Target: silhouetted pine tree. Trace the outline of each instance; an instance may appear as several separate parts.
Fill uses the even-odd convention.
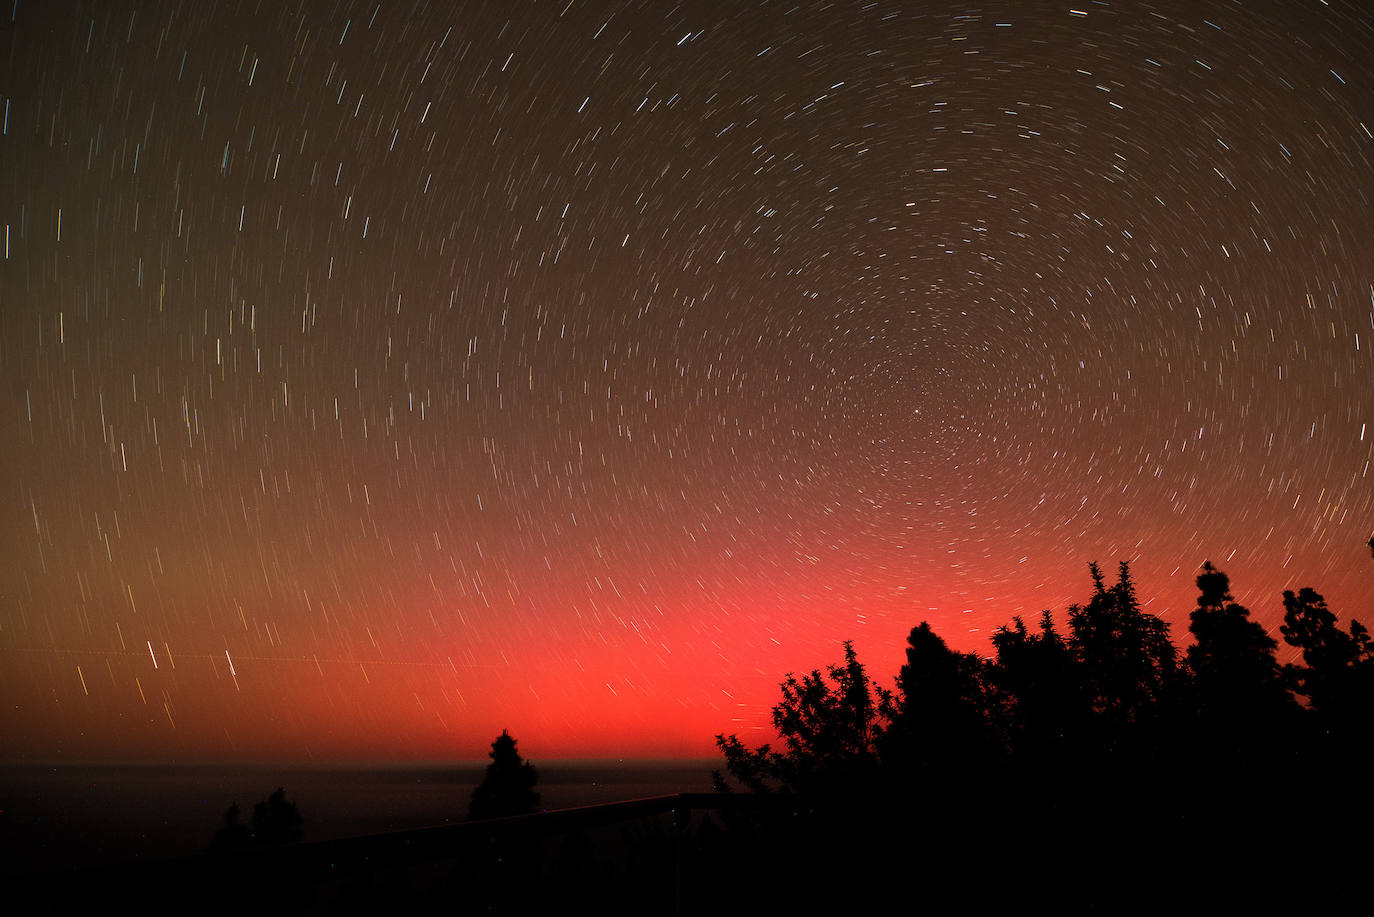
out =
[[[731,776],[753,791],[792,790],[808,794],[807,804],[763,807],[766,817],[730,819],[732,837],[745,837],[758,874],[898,877],[924,863],[926,897],[942,880],[962,889],[975,880],[963,851],[984,848],[994,836],[1013,851],[1035,845],[1064,852],[1077,878],[1054,886],[1054,899],[1094,909],[1125,910],[1159,888],[1151,865],[1166,850],[1181,869],[1194,868],[1212,893],[1264,906],[1276,901],[1342,903],[1368,894],[1352,877],[1369,858],[1367,840],[1309,843],[1347,827],[1361,797],[1340,776],[1367,766],[1374,715],[1374,640],[1358,620],[1343,630],[1321,596],[1310,589],[1284,593],[1284,640],[1301,650],[1303,664],[1278,667],[1273,639],[1229,593],[1229,578],[1207,562],[1196,580],[1200,593],[1189,627],[1195,639],[1183,664],[1165,622],[1142,609],[1126,563],[1112,587],[1092,563],[1092,596],[1069,610],[1067,636],[1058,634],[1048,611],[1033,634],[1019,618],[993,635],[994,660],[954,651],[924,622],[911,631],[895,694],[874,688],[846,643],[846,664],[782,682],[783,700],[773,711],[783,750],[746,748],[735,736],[716,736]],[[1287,838],[1283,870],[1255,866],[1250,841],[1265,837]],[[997,786],[995,771],[1007,764],[1016,783]],[[1311,722],[1326,739],[1313,755]],[[818,903],[808,883],[804,906]],[[1308,699],[1304,710],[1289,688]]]
[[[772,710],[772,721],[784,748],[776,752],[769,743],[750,750],[735,736],[717,735],[717,744],[726,758],[727,771],[743,786],[760,793],[776,789],[792,792],[832,792],[846,790],[874,771],[877,761],[874,750],[888,693],[874,685],[856,655],[851,642],[844,642],[844,664],[828,666],[825,675],[818,668],[800,679],[789,673],[781,685],[782,699]],[[717,789],[729,789],[720,774],[716,774]]]
[[[743,786],[759,793],[785,794],[788,801],[804,796],[805,805],[771,806],[755,813],[724,813],[738,846],[734,854],[757,875],[804,874],[808,883],[772,885],[769,905],[787,910],[815,906],[843,886],[834,880],[870,869],[877,832],[885,826],[881,774],[875,746],[885,710],[890,706],[890,693],[874,685],[858,660],[851,642],[844,643],[844,662],[800,677],[789,674],[781,685],[782,697],[771,715],[780,740],[780,751],[767,744],[751,750],[735,736],[716,736],[730,775]],[[730,791],[724,775],[714,774],[717,790]],[[856,843],[834,844],[836,837],[854,838]]]
[[[212,849],[233,849],[268,844],[294,843],[302,837],[303,821],[296,804],[287,800],[283,788],[279,787],[265,799],[255,804],[248,825],[240,823],[240,807],[236,801],[224,814],[224,824],[216,834],[212,843]]]
[[[773,710],[773,723],[786,748],[782,763],[791,772],[783,775],[786,782],[799,789],[833,787],[840,781],[857,777],[874,764],[873,743],[879,727],[878,701],[867,673],[858,661],[851,642],[844,642],[844,664],[827,668],[832,687],[816,670],[799,680],[790,674],[781,686],[783,699]]]
[[[996,657],[989,673],[1004,699],[1007,713],[1007,735],[1018,767],[1057,771],[1078,755],[1088,732],[1091,708],[1077,659],[1064,638],[1055,630],[1051,612],[1045,609],[1041,616],[1038,633],[1030,633],[1019,616],[1011,627],[1003,626],[992,637]]]
[[[257,843],[271,844],[295,842],[300,839],[302,832],[302,819],[295,804],[286,800],[283,788],[279,787],[267,799],[255,804],[251,820],[252,832]]]
[[[1069,646],[1077,658],[1096,719],[1102,750],[1116,752],[1129,750],[1129,757],[1148,757],[1147,748],[1158,745],[1169,714],[1176,712],[1180,688],[1178,654],[1169,637],[1169,624],[1140,608],[1127,562],[1120,563],[1118,583],[1108,589],[1097,563],[1089,564],[1095,590],[1087,605],[1069,607]]]
[[[890,721],[878,744],[885,765],[896,769],[898,779],[927,778],[973,778],[998,764],[1004,749],[993,713],[995,703],[984,675],[984,663],[976,654],[953,652],[925,621],[908,634],[905,663],[898,674],[896,694],[891,698]]]
[[[1285,672],[1294,690],[1306,697],[1321,733],[1334,745],[1328,750],[1367,755],[1371,752],[1371,723],[1374,719],[1374,645],[1366,627],[1357,620],[1351,620],[1349,632],[1343,631],[1321,595],[1310,588],[1303,588],[1297,594],[1285,590],[1283,597],[1285,614],[1281,632],[1286,642],[1301,650],[1304,666],[1289,664]]]
[[[1258,622],[1251,620],[1247,608],[1235,603],[1229,591],[1229,578],[1207,561],[1196,581],[1200,592],[1197,609],[1190,614],[1190,630],[1196,642],[1187,649],[1187,658],[1193,678],[1194,700],[1201,737],[1212,750],[1246,755],[1291,739],[1299,709],[1285,683],[1283,672],[1274,656],[1277,644]]]
[[[473,819],[499,817],[532,813],[539,806],[540,796],[533,788],[538,780],[537,770],[529,763],[523,761],[517,750],[517,741],[504,730],[493,742],[489,756],[493,762],[487,767],[485,779],[473,792],[468,814]]]
[[[240,821],[240,808],[236,800],[224,814],[222,826],[217,832],[213,839],[211,846],[214,850],[237,849],[252,846],[253,840],[252,833],[249,828]]]

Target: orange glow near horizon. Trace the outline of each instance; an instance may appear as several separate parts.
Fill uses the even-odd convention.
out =
[[[493,736],[507,728],[537,758],[699,758],[715,756],[714,735],[734,732],[754,744],[773,740],[768,715],[783,676],[840,661],[840,641],[852,638],[873,679],[890,687],[902,660],[905,632],[921,620],[930,620],[956,649],[987,653],[992,630],[1015,614],[1034,619],[1036,603],[960,609],[961,601],[918,609],[901,586],[873,595],[763,596],[754,591],[710,630],[689,624],[662,628],[635,640],[562,639],[509,641],[485,658],[436,641],[428,647],[396,643],[370,655],[261,653],[183,652],[160,644],[145,652],[69,653],[57,657],[70,676],[46,694],[14,695],[2,721],[12,759],[218,761],[399,761],[480,760]],[[1189,572],[1162,584],[1153,567],[1141,561],[1134,570],[1143,600],[1169,620],[1180,648],[1186,641],[1186,606],[1194,593]],[[1238,599],[1251,602],[1257,618],[1273,625],[1279,615],[1277,592],[1306,582],[1296,577],[1269,581],[1270,601],[1243,587],[1244,569],[1232,563]],[[1068,570],[1079,586],[1060,598],[1026,578],[1006,583],[1009,592],[1043,597],[1062,625],[1067,601],[1087,598],[1087,570]],[[59,670],[52,655],[13,653],[9,677],[17,684],[39,684]],[[1360,595],[1358,580],[1326,592],[1335,607]],[[632,614],[635,605],[607,603],[605,615]],[[49,715],[27,720],[24,712],[38,709]],[[681,611],[672,620],[693,621]]]

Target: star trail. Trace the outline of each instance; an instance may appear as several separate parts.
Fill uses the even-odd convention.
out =
[[[535,755],[709,755],[717,731],[761,738],[783,673],[837,661],[846,638],[880,681],[896,672],[906,631],[926,619],[957,649],[984,651],[999,624],[1087,597],[1086,562],[1131,560],[1142,597],[1183,636],[1201,562],[1217,563],[1258,620],[1276,629],[1282,588],[1317,587],[1341,616],[1371,616],[1374,455],[1374,13],[1345,1],[1100,3],[534,2],[11,2],[4,11],[0,154],[0,431],[4,515],[0,525],[0,731],[7,756],[27,759],[475,757],[506,727]]]

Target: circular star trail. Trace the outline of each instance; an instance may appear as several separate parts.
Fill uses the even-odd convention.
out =
[[[1374,17],[1343,0],[1049,4],[605,2],[16,2],[6,17],[0,176],[0,417],[5,493],[0,578],[1,728],[12,756],[127,758],[475,757],[505,727],[536,755],[707,754],[717,731],[761,734],[782,673],[834,661],[847,638],[880,680],[895,673],[905,632],[926,619],[957,648],[982,651],[997,625],[1084,597],[1087,561],[1131,561],[1142,594],[1182,637],[1204,559],[1224,569],[1259,621],[1277,624],[1281,589],[1314,585],[1341,615],[1370,616],[1368,540],[1374,513],[1374,205]]]

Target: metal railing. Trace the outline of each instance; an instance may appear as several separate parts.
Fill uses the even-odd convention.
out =
[[[620,890],[640,894],[635,913],[682,915],[685,882],[699,861],[697,831],[710,813],[736,812],[744,815],[798,805],[796,799],[739,794],[685,793],[349,838],[213,852],[171,859],[111,864],[31,877],[25,884],[36,910],[62,914],[76,907],[129,902],[141,913],[254,913],[326,914],[362,908],[368,899],[377,907],[428,904],[449,901],[451,913],[463,913],[465,904],[488,911],[493,900],[510,905],[524,899],[566,898],[577,893],[595,898],[603,905]]]

